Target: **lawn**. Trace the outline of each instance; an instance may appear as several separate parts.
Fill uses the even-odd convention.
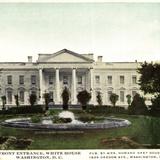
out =
[[[125,136],[130,138],[136,142],[142,144],[154,144],[155,142],[160,144],[160,128],[159,130],[160,119],[158,118],[153,118],[145,116],[134,116],[123,114],[110,114],[105,116],[113,116],[121,118],[127,119],[133,124],[128,127],[102,130],[93,130],[81,132],[76,132],[72,133],[68,132],[57,132],[59,133],[54,132],[44,133],[46,132],[38,133],[38,132],[21,129],[10,128],[0,127],[0,135],[3,136],[15,136],[18,138],[28,138],[33,139],[33,143],[29,146],[29,149],[103,149],[108,148],[108,146],[104,144],[101,143],[103,139],[108,139],[120,137]],[[0,118],[2,122],[5,119],[12,118],[16,116],[13,116],[1,115]],[[116,149],[125,148],[125,146],[118,144],[117,143],[117,146],[112,148],[118,148]],[[26,116],[33,116],[31,115],[19,115],[23,117]],[[77,111],[72,111],[77,113],[78,115]]]

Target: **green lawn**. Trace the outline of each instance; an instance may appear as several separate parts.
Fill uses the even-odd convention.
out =
[[[106,116],[114,116],[116,117],[128,119],[132,124],[131,126],[123,128],[119,128],[103,130],[96,130],[84,131],[84,133],[66,133],[61,132],[59,133],[51,133],[45,134],[44,132],[40,134],[37,134],[37,132],[26,130],[10,128],[0,127],[0,135],[3,136],[8,136],[10,135],[15,136],[19,138],[30,138],[34,140],[34,142],[30,145],[29,149],[100,149],[107,148],[107,146],[106,145],[102,145],[101,140],[105,138],[113,138],[117,137],[126,136],[131,138],[135,141],[142,144],[150,144],[155,142],[160,144],[160,128],[159,130],[160,119],[158,118],[150,118],[146,116],[141,116],[121,115],[113,115],[111,114]],[[13,117],[14,116],[4,116],[0,116],[1,121],[5,119]],[[118,148],[125,148],[122,146],[118,146]],[[25,115],[20,115],[23,116]]]

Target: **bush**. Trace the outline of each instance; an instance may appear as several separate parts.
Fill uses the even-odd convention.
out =
[[[68,110],[68,104],[70,96],[69,95],[69,91],[67,87],[65,87],[62,93],[61,98],[62,96],[63,106],[63,110]]]
[[[133,100],[131,104],[128,108],[128,113],[130,114],[141,115],[145,115],[149,112],[148,111],[147,107],[145,103],[145,99],[142,97],[137,93],[133,98]]]
[[[28,106],[14,107],[10,108],[7,110],[0,110],[0,114],[20,114],[35,113],[44,113],[43,106],[41,105],[37,105],[33,107]]]
[[[52,119],[53,123],[68,123],[72,122],[72,119],[70,118],[59,118],[58,116],[54,116]]]
[[[151,98],[152,105],[150,107],[150,114],[154,116],[160,116],[160,95],[155,96],[152,100]]]
[[[32,116],[31,119],[32,123],[37,123],[41,122],[41,117],[36,115],[37,116]]]
[[[36,94],[30,94],[29,99],[29,101],[31,105],[31,107],[33,107],[37,99],[37,98]]]
[[[113,93],[110,95],[110,100],[113,106],[115,107],[116,103],[118,100],[119,96],[117,94]]]
[[[102,106],[97,106],[99,105],[95,106],[88,107],[87,112],[93,114],[105,115],[106,114],[113,113],[117,114],[115,113],[120,114],[127,114],[128,113],[126,109],[123,107],[116,106],[116,107],[104,105]]]
[[[87,105],[89,102],[91,98],[91,93],[90,93],[85,90],[84,90],[80,92],[79,92],[77,96],[78,102],[80,102],[82,106],[82,109],[85,110],[86,110],[87,106]]]
[[[89,122],[97,120],[95,119],[97,118],[93,115],[89,114],[83,114],[79,116],[78,119],[79,120],[83,122]]]

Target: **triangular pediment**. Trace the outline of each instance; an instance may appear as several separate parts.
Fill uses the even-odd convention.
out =
[[[39,57],[38,62],[65,62],[63,63],[68,62],[93,62],[93,60],[82,55],[71,51],[66,49],[62,49],[64,50],[61,50],[55,53],[51,54],[40,54]]]

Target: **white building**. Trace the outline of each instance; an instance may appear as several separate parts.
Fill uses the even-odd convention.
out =
[[[116,105],[127,105],[126,99],[126,95],[129,94],[132,96],[137,92],[139,92],[139,87],[137,83],[139,76],[137,69],[140,64],[136,62],[102,62],[102,56],[98,56],[97,61],[95,61],[92,54],[78,54],[66,49],[62,50],[52,54],[39,54],[38,60],[36,62],[32,62],[32,58],[30,55],[28,58],[28,62],[0,62],[0,96],[6,95],[8,105],[15,105],[14,95],[17,94],[19,95],[20,104],[29,104],[28,99],[30,93],[35,93],[38,98],[37,102],[40,104],[44,103],[43,95],[46,91],[50,93],[50,99],[54,101],[56,105],[62,103],[61,94],[65,86],[67,86],[70,92],[71,97],[70,100],[70,104],[77,104],[77,93],[85,89],[92,93],[91,104],[97,104],[96,99],[96,95],[99,90],[102,94],[103,104],[110,104],[109,97],[112,92],[113,92],[119,95],[119,99]]]

